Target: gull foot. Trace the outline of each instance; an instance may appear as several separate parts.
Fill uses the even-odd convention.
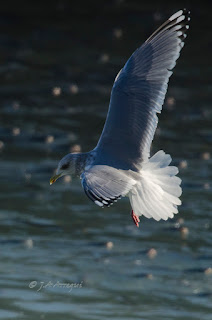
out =
[[[140,221],[139,216],[136,215],[132,209],[131,215],[134,222],[137,227],[139,227],[139,223]]]

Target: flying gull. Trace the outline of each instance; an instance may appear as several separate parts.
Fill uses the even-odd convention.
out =
[[[67,174],[80,176],[85,193],[94,203],[101,207],[108,207],[122,197],[128,196],[132,207],[132,218],[137,227],[140,221],[139,217],[143,215],[148,218],[152,218],[156,220],[172,218],[178,211],[178,207],[181,203],[180,196],[182,192],[180,185],[182,180],[176,176],[178,172],[177,167],[169,166],[172,157],[161,150],[150,158],[150,149],[158,121],[157,113],[161,112],[170,76],[183,47],[190,18],[190,12],[185,9],[174,14],[164,23],[135,51],[115,78],[111,94],[109,109],[102,133],[97,145],[92,151],[85,153],[70,153],[63,157],[59,162],[56,173],[50,180],[50,184],[54,183],[58,178]]]

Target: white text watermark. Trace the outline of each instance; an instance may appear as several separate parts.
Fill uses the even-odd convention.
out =
[[[29,288],[32,289],[36,289],[37,292],[41,291],[41,290],[49,288],[63,288],[68,290],[68,292],[71,292],[73,289],[82,288],[83,284],[83,281],[82,281],[78,283],[73,283],[75,282],[69,283],[57,281],[56,282],[48,281],[49,282],[41,281],[31,281],[29,284]]]

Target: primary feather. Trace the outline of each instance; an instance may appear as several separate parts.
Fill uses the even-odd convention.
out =
[[[189,12],[185,10],[180,10],[166,21],[163,25],[148,38],[143,45],[134,52],[116,78],[112,90],[109,109],[105,125],[101,136],[97,146],[97,154],[95,164],[102,163],[120,168],[125,170],[128,169],[137,170],[141,168],[142,161],[148,159],[150,154],[150,147],[154,136],[158,121],[156,113],[160,113],[161,111],[167,89],[169,77],[173,74],[171,71],[175,65],[183,45],[189,19]]]

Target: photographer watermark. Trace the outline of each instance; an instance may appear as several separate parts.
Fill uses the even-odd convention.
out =
[[[83,281],[82,281],[78,283],[66,283],[58,281],[54,282],[50,281],[46,282],[42,281],[31,281],[29,284],[29,288],[32,289],[36,289],[37,293],[38,292],[44,289],[49,288],[63,288],[68,290],[68,292],[70,292],[74,289],[82,288],[83,284]]]

